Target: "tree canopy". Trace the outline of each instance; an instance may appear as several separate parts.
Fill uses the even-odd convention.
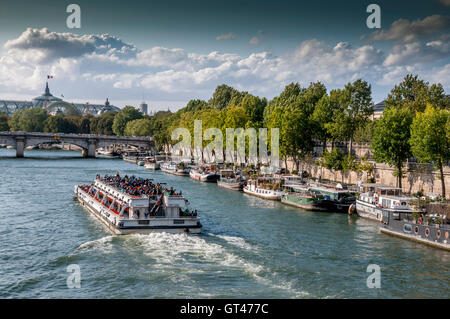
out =
[[[143,117],[142,113],[132,106],[126,106],[114,117],[114,121],[112,127],[113,132],[117,135],[124,135],[125,128],[128,122],[138,119],[140,119]]]
[[[371,146],[374,152],[374,159],[378,162],[384,162],[396,168],[396,174],[398,177],[398,184],[400,188],[402,184],[401,179],[403,175],[402,168],[405,161],[412,156],[409,139],[410,139],[410,130],[413,119],[412,113],[406,108],[387,107],[383,112],[383,116],[377,121]]]

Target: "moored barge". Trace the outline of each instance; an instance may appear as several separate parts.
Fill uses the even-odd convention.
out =
[[[403,195],[401,189],[396,187],[380,184],[369,183],[365,184],[361,184],[360,187],[363,190],[360,194],[356,201],[356,209],[358,216],[378,221],[382,221],[383,211],[385,209],[392,209],[397,211],[410,212],[410,213],[417,212],[413,207],[409,205],[414,198]]]
[[[247,184],[243,189],[244,193],[258,197],[270,200],[275,200],[280,201],[285,192],[280,189],[280,184],[281,184],[280,180],[274,178],[268,177],[260,177],[254,180],[249,180]]]
[[[219,187],[222,187],[237,191],[242,191],[246,183],[245,179],[239,174],[235,174],[237,173],[232,169],[222,169],[224,170],[220,170],[220,177],[217,183]]]
[[[284,204],[301,208],[306,210],[317,211],[324,211],[328,210],[329,205],[329,201],[326,200],[323,195],[318,192],[311,190],[308,186],[296,185],[293,184],[284,186],[285,192],[280,201]]]
[[[382,214],[382,220],[380,230],[383,233],[415,241],[450,251],[449,234],[450,236],[450,225],[442,222],[442,221],[439,217],[434,220],[430,217],[428,221],[424,221],[424,217],[413,218],[414,213],[410,211],[400,211],[392,209],[383,209]]]
[[[168,162],[160,163],[160,167],[161,171],[171,174],[181,176],[188,176],[190,171],[190,168],[185,166],[185,164],[183,163]]]

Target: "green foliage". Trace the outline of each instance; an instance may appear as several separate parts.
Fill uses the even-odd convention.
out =
[[[90,130],[92,134],[114,135],[113,129],[112,129],[114,121],[115,116],[119,113],[115,111],[111,111],[102,114],[98,117],[90,118]]]
[[[324,151],[320,160],[319,161],[319,165],[333,171],[342,171],[344,168],[345,153],[339,148],[335,146],[330,153],[328,150],[324,150]]]
[[[55,133],[78,133],[78,127],[76,122],[74,121],[77,119],[71,119],[61,114],[56,115],[48,117],[45,122],[44,125],[44,132]]]
[[[374,152],[374,157],[375,161],[389,164],[391,166],[396,167],[399,180],[399,186],[401,186],[402,168],[404,162],[412,155],[409,142],[410,134],[410,129],[413,119],[412,113],[406,108],[400,108],[390,107],[383,110],[383,115],[377,122],[372,143],[371,146]]]
[[[331,130],[327,129],[331,124],[334,118],[334,114],[338,109],[338,103],[334,103],[329,95],[324,95],[316,104],[315,108],[311,116],[312,125],[314,126],[314,137],[320,140],[325,142],[328,140],[332,139],[333,135],[331,134]]]
[[[420,161],[433,163],[444,162],[450,160],[450,137],[448,129],[449,128],[448,124],[450,120],[450,111],[444,109],[440,110],[429,105],[423,113],[417,113],[413,121],[411,128],[411,137],[410,142],[412,153]]]
[[[371,143],[372,139],[373,139],[374,131],[376,126],[377,120],[367,122],[365,125],[360,126],[355,132],[354,139],[355,142],[360,143]]]
[[[128,122],[138,119],[140,119],[143,117],[142,113],[135,108],[131,106],[125,106],[114,118],[114,120],[112,128],[113,132],[117,135],[123,135],[124,133],[125,128]]]
[[[305,89],[300,87],[299,83],[291,83],[287,85],[281,94],[270,101],[264,111],[264,119],[268,119],[276,107],[281,107],[281,108],[293,105],[296,105],[296,101],[298,97]]]
[[[356,163],[355,166],[355,170],[360,173],[364,172],[368,172],[367,173],[369,176],[373,174],[374,168],[373,163],[368,160],[366,156],[363,156],[359,161],[359,163]]]
[[[15,110],[9,122],[10,130],[13,131],[19,131],[21,130],[20,121],[21,115],[22,117],[23,110]]]
[[[146,118],[142,118],[144,119],[139,119],[128,122],[124,131],[125,136],[148,136],[152,134],[152,124],[153,124],[151,120]]]
[[[88,134],[91,133],[91,121],[94,117],[91,115],[86,115],[88,116],[83,116],[83,117],[79,119],[78,129],[78,133],[84,134]]]
[[[240,92],[233,88],[227,85],[223,84],[218,86],[215,91],[212,98],[208,102],[209,107],[216,109],[221,110],[225,108],[230,104],[239,105],[246,93],[247,92]]]
[[[352,83],[348,83],[343,90],[336,90],[330,93],[331,104],[338,105],[334,108],[333,117],[333,121],[326,125],[325,125],[328,132],[334,140],[349,140],[352,142],[356,131],[367,123],[370,117],[373,113],[373,109],[371,95],[371,86],[365,81],[359,79]]]
[[[442,193],[442,197],[445,198],[445,183],[443,173],[443,167],[444,163],[450,160],[450,136],[449,134],[450,110],[444,109],[436,109],[429,104],[423,113],[417,113],[411,127],[411,135],[410,144],[413,155],[421,162],[427,162],[432,163],[439,168],[441,173]]]
[[[194,100],[190,100],[186,106],[186,107],[181,110],[184,112],[193,112],[204,109],[208,108],[209,106],[207,102],[203,100],[196,99]]]
[[[15,111],[12,117],[11,122],[11,130],[15,131],[38,132],[43,132],[44,127],[44,123],[48,117],[47,111],[45,109],[38,107],[32,107],[34,108],[29,108],[25,110],[21,110]]]
[[[3,131],[9,131],[10,129],[10,127],[8,123],[9,121],[10,120],[8,115],[3,113],[0,113],[0,132]]]
[[[450,108],[448,96],[447,98],[441,84],[434,84],[430,86],[429,83],[422,80],[416,75],[409,74],[405,76],[404,80],[393,88],[388,96],[385,104],[389,107],[405,107],[414,112],[422,112],[425,110],[427,103],[430,103],[438,108],[444,108],[448,109]]]

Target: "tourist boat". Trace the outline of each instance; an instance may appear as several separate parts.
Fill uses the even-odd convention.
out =
[[[382,221],[383,209],[390,209],[398,211],[411,212],[415,211],[409,204],[414,198],[402,195],[402,189],[395,187],[386,185],[371,183],[361,184],[360,187],[362,191],[356,201],[356,211],[359,216],[370,219],[380,221]]]
[[[330,203],[329,201],[325,199],[323,195],[316,191],[311,190],[308,186],[304,185],[296,185],[293,184],[289,185],[284,185],[285,193],[281,199],[281,203],[313,211],[326,211],[329,209]]]
[[[183,163],[168,162],[164,162],[160,164],[160,169],[164,172],[176,175],[183,176],[188,176],[189,174],[190,169]]]
[[[347,213],[350,206],[356,202],[356,192],[343,188],[341,184],[337,184],[336,186],[326,184],[318,183],[315,185],[311,185],[310,190],[318,192],[323,195],[325,200],[327,200],[328,208],[329,211]]]
[[[222,169],[224,170],[220,170],[220,177],[218,181],[217,182],[218,186],[238,191],[242,191],[245,184],[246,183],[244,178],[239,174],[239,175],[234,172],[234,170],[230,169]]]
[[[285,194],[284,191],[280,190],[280,180],[275,178],[267,177],[261,177],[254,180],[249,180],[247,184],[243,189],[244,192],[251,195],[266,199],[273,200],[281,200],[281,197]]]
[[[219,175],[215,172],[209,169],[205,169],[201,167],[195,167],[190,169],[189,175],[192,179],[197,180],[203,182],[215,182],[219,179]]]
[[[157,170],[161,167],[159,167],[159,163],[156,161],[155,157],[151,156],[152,157],[146,157],[145,159],[144,168],[153,170]]]
[[[173,192],[165,191],[158,195],[153,196],[147,195],[134,196],[117,188],[105,180],[97,177],[91,185],[78,185],[74,187],[74,191],[75,195],[81,204],[85,208],[100,220],[114,233],[118,235],[122,235],[136,233],[144,234],[154,232],[185,233],[201,233],[202,227],[196,211],[191,211],[189,207],[189,202],[182,195]]]
[[[442,222],[441,216],[435,215],[433,219],[430,215],[425,222],[422,214],[417,213],[415,218],[413,214],[414,212],[410,210],[399,210],[390,208],[382,209],[382,214],[380,231],[383,233],[411,240],[447,250],[450,251],[449,235],[450,233],[450,225]]]

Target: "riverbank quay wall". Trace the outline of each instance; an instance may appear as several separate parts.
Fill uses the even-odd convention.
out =
[[[300,162],[299,169],[305,171],[312,177],[325,179],[342,183],[355,184],[359,181],[366,182],[368,178],[375,177],[375,182],[392,186],[398,187],[398,183],[397,178],[394,174],[395,168],[383,163],[376,163],[372,158],[372,152],[369,144],[353,144],[353,154],[360,158],[365,156],[373,166],[373,173],[371,174],[354,172],[354,171],[343,173],[339,171],[333,171],[319,166],[315,164],[323,150],[323,145],[316,146],[313,157]],[[434,167],[430,164],[424,164],[414,161],[410,161],[404,164],[404,175],[402,179],[402,192],[411,194],[422,191],[426,194],[432,193],[441,195],[442,193],[440,174],[439,170]],[[450,167],[445,165],[443,169],[446,192],[446,198],[450,200]],[[290,171],[295,170],[296,166],[294,161],[288,159],[286,162],[282,160],[282,166]],[[347,143],[336,143],[335,146],[347,151]],[[327,149],[331,151],[331,144],[327,144]]]

